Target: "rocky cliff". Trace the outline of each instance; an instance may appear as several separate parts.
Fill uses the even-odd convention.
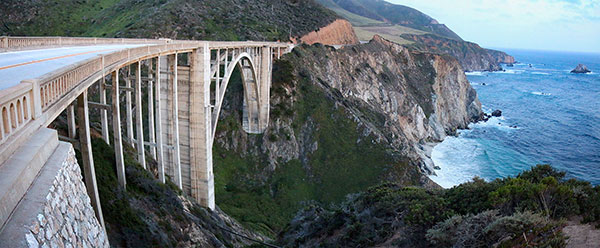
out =
[[[354,31],[351,23],[343,19],[339,19],[324,27],[309,33],[305,35],[298,39],[291,38],[295,43],[300,42],[308,44],[320,43],[326,45],[337,45],[358,44],[359,41]]]
[[[400,37],[416,42],[408,46],[418,50],[435,53],[449,54],[455,57],[460,63],[465,71],[495,71],[503,69],[502,68],[499,63],[514,63],[514,58],[511,56],[503,52],[481,48],[478,44],[469,42],[454,40],[430,34],[420,35],[405,34]]]
[[[241,86],[230,86],[225,107],[218,126],[214,156],[217,204],[245,224],[272,233],[277,233],[305,202],[333,203],[341,201],[347,195],[388,180],[407,185],[431,185],[424,175],[433,171],[421,147],[428,142],[439,141],[459,128],[465,128],[470,121],[478,119],[481,113],[476,93],[469,84],[458,62],[453,57],[413,51],[378,37],[367,44],[348,46],[338,50],[320,45],[302,45],[276,63],[273,76],[271,118],[268,130],[263,135],[248,135],[240,128]]]
[[[515,58],[511,56],[504,52],[490,49],[486,49],[487,52],[494,58],[495,58],[497,63],[506,64],[512,64],[516,63],[516,62]]]

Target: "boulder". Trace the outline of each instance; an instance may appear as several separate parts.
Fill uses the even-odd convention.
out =
[[[502,116],[502,111],[500,110],[497,110],[493,111],[491,115],[494,117],[498,117]]]
[[[579,64],[575,69],[570,72],[572,73],[574,73],[583,74],[592,72],[584,65],[582,64]]]

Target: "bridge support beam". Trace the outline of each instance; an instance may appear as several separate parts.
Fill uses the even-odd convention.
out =
[[[114,150],[115,154],[115,158],[117,173],[118,180],[121,187],[126,188],[126,181],[124,161],[123,157],[121,125],[120,114],[119,81],[119,69],[115,70],[117,71],[112,72],[112,111],[113,133]]]
[[[74,139],[76,135],[76,131],[75,114],[75,108],[74,104],[72,104],[67,107],[67,117],[68,133],[68,137],[72,139]]]
[[[269,119],[270,97],[270,92],[272,69],[272,59],[271,48],[267,46],[260,48],[260,69],[259,77],[259,81],[258,85],[260,93],[259,104],[259,131],[264,132],[267,128]]]
[[[125,98],[126,120],[126,124],[127,140],[131,147],[135,146],[134,139],[133,123],[132,102],[132,92],[126,89],[125,93],[126,97]],[[125,78],[126,88],[129,89],[132,87],[131,84],[132,81],[131,76],[131,70],[132,66],[131,65],[127,67],[127,77]]]
[[[110,142],[108,124],[108,111],[103,109],[101,111],[100,109],[101,119],[101,128],[102,136],[104,140],[107,144],[110,144]],[[99,95],[100,99],[99,100],[101,104],[107,104],[106,87],[105,76],[103,75],[101,80],[99,83],[99,89],[100,93]]]
[[[212,158],[212,132],[210,94],[210,85],[211,81],[210,74],[210,59],[211,53],[207,42],[203,47],[193,50],[190,56],[190,129],[189,133],[190,143],[190,157],[191,190],[192,196],[203,206],[214,210],[215,206],[214,189],[214,180]]]
[[[153,59],[152,58],[147,61],[149,61],[148,78],[149,76],[148,85],[148,123],[149,143],[154,144],[156,143],[155,137],[156,133],[155,134],[154,103],[154,93],[153,89],[154,79]],[[157,160],[156,146],[150,146],[149,149],[153,159]]]
[[[180,155],[179,128],[179,121],[178,106],[179,102],[178,97],[178,65],[177,54],[175,54],[168,56],[169,71],[174,74],[169,76],[172,86],[171,88],[172,92],[172,131],[172,143],[174,148],[173,151],[172,161],[175,184],[182,190],[181,162]]]
[[[143,124],[142,101],[141,78],[141,63],[137,61],[136,66],[136,77],[134,90],[135,92],[135,103],[136,109],[135,107],[136,121],[136,147],[138,154],[138,161],[145,170],[146,168],[145,154],[144,143],[143,128]]]
[[[80,151],[81,151],[83,166],[83,176],[85,180],[86,189],[91,201],[91,204],[95,211],[95,214],[100,224],[105,228],[97,185],[93,158],[89,125],[89,118],[88,99],[87,90],[85,90],[77,99],[78,118]]]
[[[157,56],[156,60],[155,93],[156,98],[155,103],[155,117],[156,121],[155,125],[156,131],[156,139],[158,171],[158,175],[159,179],[162,183],[165,183],[164,155],[164,148],[162,128],[162,120],[161,107],[162,103],[161,98],[161,58]]]

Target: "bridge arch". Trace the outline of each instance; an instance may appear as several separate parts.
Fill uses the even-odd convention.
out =
[[[242,118],[244,131],[248,133],[260,133],[258,126],[258,121],[260,108],[259,104],[261,96],[260,97],[259,83],[260,81],[258,77],[257,68],[254,62],[254,58],[249,53],[245,52],[236,56],[226,67],[227,68],[220,86],[215,86],[220,88],[218,97],[216,95],[216,104],[212,118],[212,137],[214,137],[218,123],[218,119],[221,111],[223,102],[229,82],[236,68],[239,69],[244,90],[243,103],[243,116]]]

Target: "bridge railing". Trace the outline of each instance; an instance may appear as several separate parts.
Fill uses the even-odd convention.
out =
[[[100,45],[104,44],[108,45],[115,44],[167,44],[173,41],[169,39],[143,39],[121,38],[99,38],[77,37],[22,37],[2,36],[0,39],[0,51],[22,50],[27,49],[42,48],[51,47],[70,46],[93,45]]]

